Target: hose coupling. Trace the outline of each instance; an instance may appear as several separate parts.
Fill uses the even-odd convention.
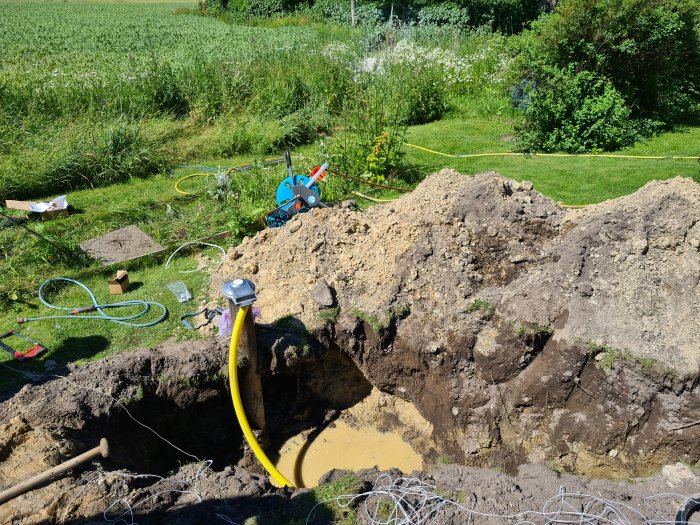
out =
[[[224,285],[222,291],[223,296],[233,304],[238,307],[250,306],[256,301],[255,286],[253,282],[247,279],[236,279],[231,281],[227,281]]]

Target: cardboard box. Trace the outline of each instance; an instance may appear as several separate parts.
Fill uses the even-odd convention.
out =
[[[7,208],[39,213],[42,220],[49,220],[68,215],[66,196],[61,196],[49,202],[41,202],[23,201],[7,200],[5,204]]]
[[[114,295],[123,294],[128,290],[129,286],[128,274],[126,270],[118,270],[115,279],[108,281],[110,293]]]

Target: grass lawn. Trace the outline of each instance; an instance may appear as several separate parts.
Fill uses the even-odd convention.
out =
[[[466,174],[472,174],[484,171],[496,171],[509,178],[533,181],[536,190],[556,201],[566,204],[590,204],[632,193],[651,180],[671,178],[677,176],[690,177],[700,183],[700,166],[697,160],[700,156],[700,126],[670,132],[638,144],[617,154],[647,156],[694,155],[696,159],[676,159],[648,160],[632,159],[523,156],[488,157],[463,159],[444,157],[408,147],[405,149],[407,160],[423,174],[449,167]],[[493,152],[510,152],[513,148],[513,123],[509,117],[482,115],[474,113],[411,128],[406,136],[406,142],[449,154],[467,154]]]

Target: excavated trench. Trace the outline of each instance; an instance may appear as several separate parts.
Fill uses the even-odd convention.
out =
[[[409,196],[362,213],[338,208],[309,213],[276,230],[267,230],[233,250],[212,285],[212,296],[219,297],[222,281],[243,276],[256,282],[261,317],[256,329],[267,425],[264,443],[272,458],[299,484],[314,485],[320,474],[302,472],[303,463],[312,463],[312,446],[337,439],[324,437],[327,429],[346,434],[351,442],[338,441],[325,471],[352,455],[351,441],[367,441],[375,431],[409,444],[424,469],[442,460],[514,473],[525,464],[547,465],[551,470],[613,480],[645,476],[675,462],[700,462],[700,355],[696,341],[700,323],[700,186],[691,181],[653,182],[634,195],[570,214],[525,185],[488,173],[469,178],[446,172],[428,178]],[[227,348],[222,343],[200,342],[169,343],[157,349],[116,356],[75,369],[68,378],[29,386],[0,406],[0,486],[7,486],[95,445],[99,437],[109,437],[113,452],[106,469],[168,476],[200,458],[212,460],[211,492],[216,499],[222,486],[231,487],[228,494],[260,495],[269,490],[263,471],[243,442],[231,405],[226,374]],[[129,414],[158,432],[172,446],[133,420]],[[367,445],[366,449],[399,448],[395,443]],[[124,497],[113,485],[109,497]],[[374,466],[352,463],[350,469]]]
[[[285,228],[268,229],[232,250],[211,289],[217,294],[224,279],[249,278],[256,283],[262,322],[292,318],[327,350],[341,349],[379,391],[411,403],[432,426],[433,450],[421,451],[423,457],[448,456],[460,464],[495,467],[512,473],[524,463],[548,464],[562,471],[613,479],[645,475],[670,462],[700,460],[700,353],[697,339],[700,323],[700,185],[691,180],[653,181],[633,195],[570,212],[535,191],[531,183],[519,183],[488,172],[468,178],[446,169],[425,179],[414,191],[396,201],[358,213],[349,208],[317,210],[295,218]],[[270,370],[289,368],[296,358],[278,344]]]
[[[0,432],[16,437],[0,447],[0,457],[11,467],[19,445],[38,429],[46,430],[67,456],[90,448],[104,436],[110,441],[110,458],[103,461],[105,468],[166,477],[175,473],[184,465],[210,459],[212,471],[222,471],[233,466],[242,466],[264,474],[246,446],[233,411],[228,381],[225,375],[227,352],[224,346],[200,342],[173,345],[162,352],[141,351],[131,356],[121,355],[77,369],[69,378],[26,387],[27,391],[0,406],[0,418],[11,421]],[[362,469],[376,466],[405,468],[422,466],[421,457],[401,440],[406,431],[398,417],[407,410],[377,391],[349,357],[337,349],[323,349],[316,340],[305,341],[306,349],[298,346],[300,333],[259,326],[261,356],[288,355],[287,363],[272,367],[269,361],[263,364],[262,383],[267,425],[266,432],[259,435],[273,461],[281,461],[287,475],[299,485],[315,485],[322,474],[334,468]],[[399,443],[407,447],[411,461],[393,463],[382,460],[383,452]],[[21,479],[23,475],[0,468],[0,486]],[[33,412],[28,396],[51,397],[54,401]],[[350,436],[360,445],[355,456],[341,443]],[[362,441],[369,439],[371,433],[376,439],[369,445],[379,459],[373,461]],[[272,351],[264,345],[271,336],[278,346]],[[338,444],[336,450],[326,435],[329,431]],[[142,485],[154,483],[158,478],[143,479]],[[413,430],[408,437],[419,438],[419,432]],[[310,466],[315,474],[303,476]],[[301,445],[295,448],[291,443],[295,440]]]
[[[161,379],[161,382],[149,382],[139,378],[124,378],[136,382],[137,393],[134,398],[124,403],[125,409],[118,408],[86,418],[79,429],[67,429],[62,437],[80,446],[98,442],[101,437],[106,437],[110,443],[109,466],[135,472],[166,476],[175,472],[183,465],[201,459],[211,460],[213,469],[220,470],[239,461],[242,456],[242,434],[236,422],[228,390],[223,381],[198,385],[188,383],[185,377],[180,380]],[[155,432],[175,445],[171,446],[164,442]],[[144,422],[150,429],[143,426],[137,422]]]

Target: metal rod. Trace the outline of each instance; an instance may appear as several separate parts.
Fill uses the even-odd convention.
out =
[[[17,497],[39,486],[84,463],[101,456],[107,458],[109,454],[109,446],[106,438],[100,439],[100,445],[78,456],[24,481],[10,488],[0,492],[0,505]]]

